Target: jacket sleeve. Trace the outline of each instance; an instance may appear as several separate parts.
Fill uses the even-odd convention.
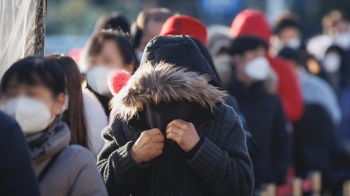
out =
[[[22,195],[39,196],[40,194],[38,183],[33,170],[26,141],[20,128],[16,122],[9,117],[4,115],[0,111],[0,190],[1,194],[8,195]]]
[[[239,195],[244,196],[253,194],[254,178],[251,161],[249,157],[245,139],[245,133],[240,121],[237,116],[235,122],[227,135],[222,136],[223,144],[219,146],[207,138],[205,137],[202,145],[197,152],[188,162],[191,168],[199,174],[210,191],[212,195]]]
[[[105,183],[106,184],[109,195],[130,195],[132,192],[132,190],[138,180],[140,175],[149,167],[149,163],[145,164],[139,164],[135,162],[130,153],[130,149],[133,144],[132,140],[123,145],[117,142],[113,133],[118,133],[119,138],[119,132],[121,138],[126,137],[122,134],[123,132],[123,126],[121,126],[121,122],[112,122],[120,125],[112,128],[111,126],[107,127],[103,132],[103,136],[105,140],[105,145],[98,157],[98,167]]]
[[[300,86],[296,76],[291,66],[286,62],[281,59],[277,58],[270,62],[278,76],[277,93],[281,99],[286,114],[289,121],[294,122],[298,120],[302,116],[303,110],[303,101]]]
[[[69,195],[80,196],[86,195],[93,196],[108,196],[107,191],[105,185],[99,172],[97,168],[95,159],[91,152],[85,149],[81,148],[81,150],[77,153],[72,162],[76,162],[80,163],[75,167],[71,167],[71,173],[75,173],[75,178],[70,191]]]
[[[271,154],[272,152],[272,160],[269,162],[273,163],[272,167],[275,175],[274,177],[274,181],[278,184],[282,184],[284,182],[287,172],[289,164],[291,151],[289,138],[290,137],[287,131],[287,123],[285,115],[281,104],[277,97],[276,97],[278,105],[278,109],[274,116],[273,125],[273,130],[272,137],[273,135]]]

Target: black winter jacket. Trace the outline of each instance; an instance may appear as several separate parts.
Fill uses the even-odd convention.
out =
[[[255,187],[260,188],[261,183],[272,183],[281,184],[284,182],[286,175],[290,157],[290,150],[289,135],[287,132],[287,123],[281,102],[277,96],[270,94],[265,91],[262,83],[255,83],[249,88],[245,89],[241,86],[233,89],[234,95],[237,99],[241,110],[245,118],[247,126],[254,139],[257,143],[259,150],[257,157],[253,161],[255,180]]]
[[[138,195],[142,196],[157,195],[252,195],[254,184],[252,165],[248,154],[242,122],[232,108],[222,103],[224,93],[210,84],[219,84],[215,75],[193,41],[189,37],[180,36],[178,37],[157,37],[150,41],[146,48],[142,64],[129,81],[128,85],[120,91],[116,97],[120,119],[115,118],[103,134],[106,143],[98,158],[98,166],[107,186],[110,195]],[[150,129],[145,119],[145,112],[141,107],[152,101],[156,97],[163,102],[170,101],[166,97],[170,97],[175,101],[183,100],[198,103],[198,105],[191,114],[189,122],[193,123],[201,139],[194,152],[186,153],[178,145],[172,146],[167,146],[165,141],[163,152],[160,156],[145,164],[137,164],[130,155],[130,149],[143,131]],[[136,110],[131,119],[125,119],[124,113]],[[211,80],[209,85],[209,80],[204,82],[204,74],[210,75]],[[203,106],[204,102],[212,107],[212,109]],[[160,60],[166,62],[159,64]]]
[[[27,143],[21,130],[17,123],[13,119],[1,112],[0,113],[0,195],[23,196],[39,196],[40,194],[37,180],[33,171]]]

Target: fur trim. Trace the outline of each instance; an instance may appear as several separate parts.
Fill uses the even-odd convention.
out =
[[[88,129],[90,147],[91,151],[94,155],[96,157],[103,147],[104,145],[104,141],[101,135],[103,130],[107,125],[108,127],[108,119],[101,104],[100,103],[93,93],[86,89],[83,89],[83,93],[84,111],[87,124],[87,131]]]
[[[134,117],[138,112],[143,110],[146,103],[150,103],[169,102],[173,100],[178,101],[187,101],[199,103],[204,108],[208,108],[213,109],[217,103],[224,102],[227,93],[209,84],[210,77],[206,75],[200,75],[197,73],[189,71],[185,68],[181,68],[162,62],[154,66],[153,66],[149,63],[141,66],[130,79],[125,87],[118,93],[114,99],[114,105],[118,111],[117,115],[123,120],[127,121]]]

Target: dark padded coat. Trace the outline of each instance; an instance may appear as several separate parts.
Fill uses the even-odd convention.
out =
[[[150,41],[146,48],[142,64],[138,70],[116,97],[119,114],[105,130],[103,134],[106,143],[98,158],[98,166],[105,182],[110,195],[193,195],[253,195],[254,180],[251,161],[248,154],[242,122],[232,108],[223,103],[225,93],[212,85],[218,82],[217,78],[193,41],[189,37],[180,36],[178,37],[157,37]],[[185,100],[194,102],[198,105],[191,115],[191,119],[201,139],[198,147],[195,152],[186,153],[178,146],[166,146],[160,156],[145,164],[139,164],[135,162],[130,154],[130,149],[143,131],[150,129],[145,119],[145,113],[142,109],[146,103],[151,102],[156,97],[163,101],[167,100],[167,95],[175,100]],[[207,74],[209,78],[203,75]]]
[[[40,194],[37,180],[33,171],[27,143],[21,130],[17,123],[12,119],[8,116],[1,112],[0,113],[0,195],[23,196],[39,196]]]

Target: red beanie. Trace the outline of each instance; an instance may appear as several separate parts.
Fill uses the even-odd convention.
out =
[[[179,15],[181,16],[173,16],[171,17],[163,24],[161,32],[160,31],[160,36],[175,35],[187,35],[191,37],[195,38],[202,42],[206,47],[207,45],[207,30],[204,24],[200,21],[192,17],[183,15]]]
[[[259,37],[263,39],[269,43],[270,42],[270,38],[272,34],[270,27],[266,19],[264,14],[260,11],[254,10],[249,10],[249,9],[243,11],[236,16],[232,23],[230,31],[230,36],[233,38],[244,35],[250,35]]]

